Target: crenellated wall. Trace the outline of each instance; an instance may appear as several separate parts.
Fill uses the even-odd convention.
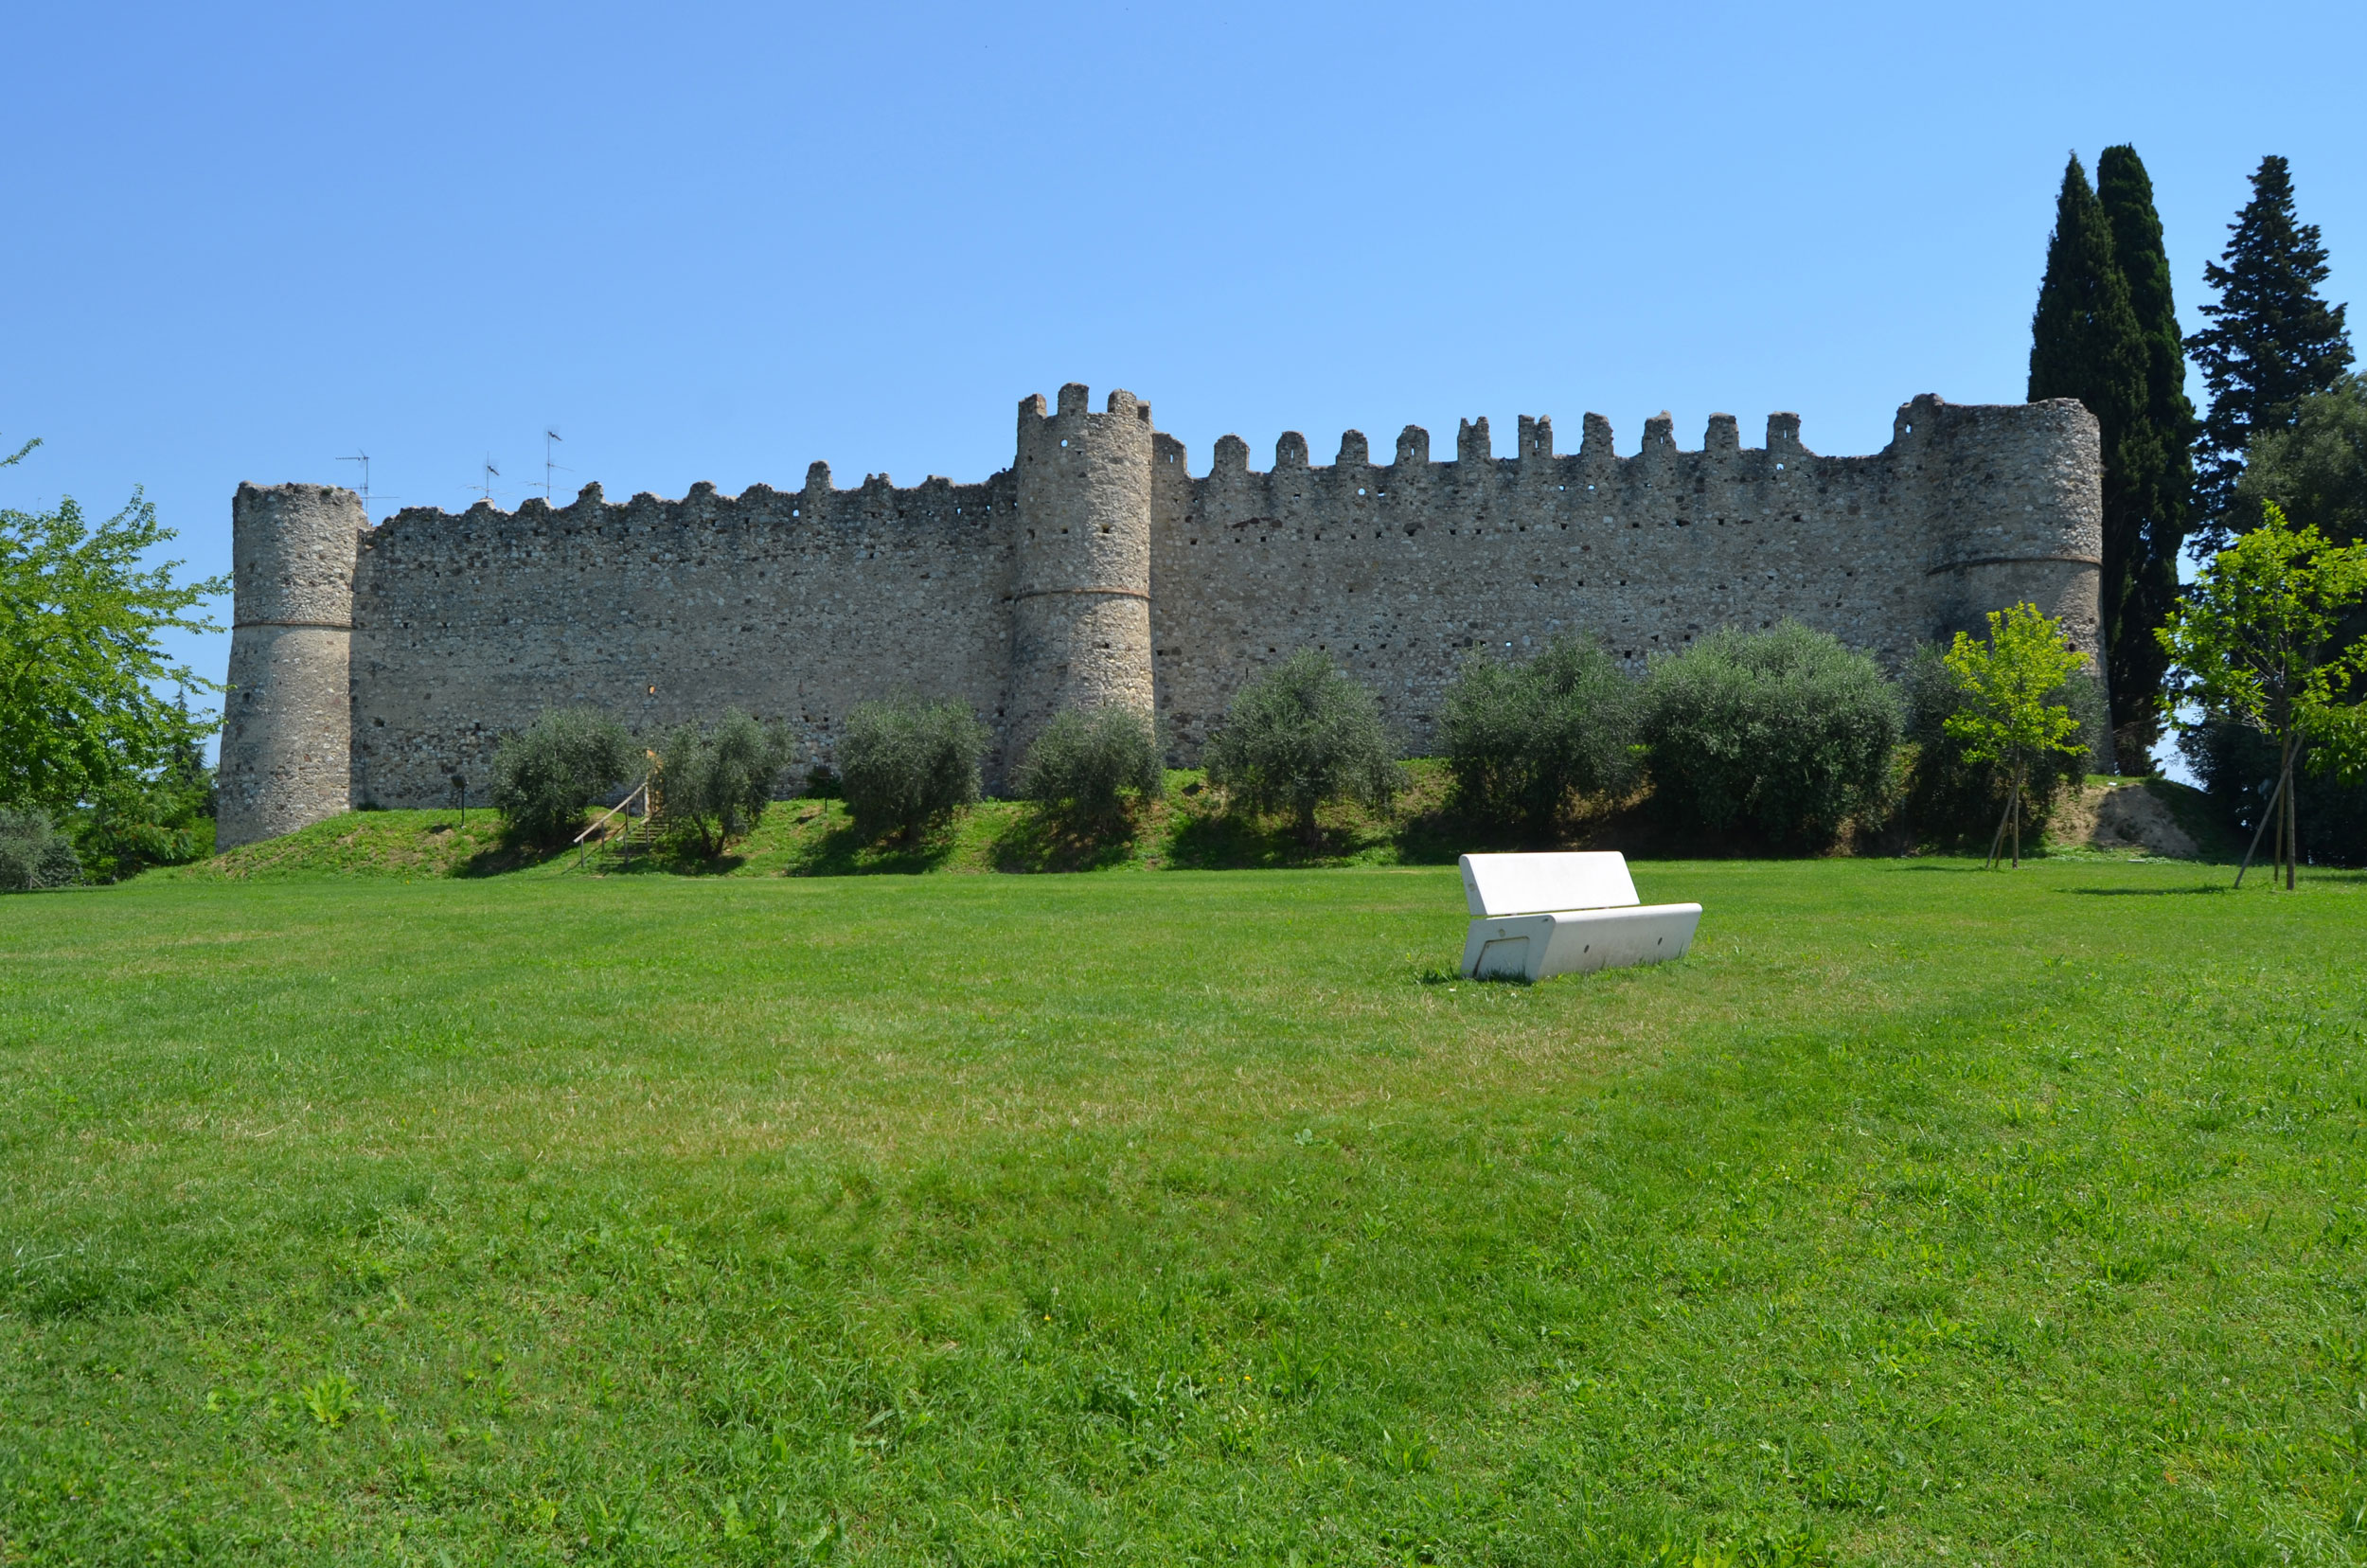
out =
[[[459,514],[408,508],[366,535],[356,575],[352,672],[354,799],[391,806],[441,802],[455,770],[483,791],[494,740],[551,705],[593,704],[646,733],[736,706],[790,723],[814,757],[830,756],[837,725],[854,703],[906,688],[968,702],[998,728],[1009,661],[1009,526],[1017,497],[1008,472],[977,486],[938,479],[899,490],[881,473],[855,490],[833,490],[827,464],[814,464],[798,492],[757,487],[729,498],[702,484],[678,502],[645,494],[610,505],[596,484],[560,509],[531,500],[510,514],[482,504]]]
[[[1818,456],[1801,444],[1796,414],[1770,416],[1764,447],[1743,448],[1733,416],[1712,416],[1700,451],[1679,450],[1668,417],[1649,419],[1637,455],[1615,457],[1610,422],[1589,414],[1577,454],[1557,455],[1550,419],[1522,418],[1512,456],[1495,457],[1486,419],[1463,422],[1453,461],[1431,462],[1427,432],[1407,426],[1389,463],[1374,465],[1364,435],[1348,431],[1331,466],[1310,467],[1305,437],[1286,432],[1266,472],[1250,470],[1245,443],[1224,437],[1206,478],[1189,480],[1180,446],[1161,438],[1153,530],[1153,633],[1162,715],[1181,752],[1196,751],[1232,693],[1262,662],[1308,644],[1327,650],[1381,693],[1385,713],[1417,751],[1431,745],[1438,702],[1467,649],[1523,651],[1562,632],[1595,633],[1634,668],[1720,626],[1764,627],[1795,617],[1896,665],[1913,649],[2019,597],[2034,597],[2094,651],[2100,526],[2093,419],[2076,402],[1961,408],[1926,397],[1901,409],[1892,444],[1874,457]]]
[[[607,503],[596,484],[566,508],[412,509],[360,534],[350,579],[350,776],[341,793],[300,760],[334,744],[329,719],[305,719],[339,650],[310,647],[279,696],[230,697],[286,716],[224,751],[224,790],[257,826],[281,832],[349,800],[388,805],[438,803],[458,771],[481,799],[494,740],[549,706],[590,704],[647,734],[735,705],[792,726],[810,764],[832,760],[838,726],[853,704],[905,689],[970,704],[995,732],[988,780],[1001,781],[1029,734],[1061,705],[1155,704],[1176,761],[1193,761],[1233,693],[1265,663],[1311,644],[1375,686],[1410,749],[1430,748],[1442,692],[1468,650],[1522,652],[1562,631],[1598,634],[1635,668],[1718,627],[1801,619],[1895,665],[1915,647],[2024,597],[2061,616],[2083,649],[2096,650],[2101,500],[2095,421],[2075,402],[1966,407],[1924,396],[1900,408],[1892,442],[1874,456],[1826,457],[1806,449],[1796,415],[1770,416],[1762,446],[1743,447],[1735,419],[1713,415],[1700,450],[1680,450],[1667,416],[1648,420],[1638,454],[1616,456],[1608,421],[1587,415],[1576,453],[1557,454],[1550,419],[1522,418],[1510,455],[1497,456],[1486,419],[1463,422],[1451,460],[1433,461],[1428,434],[1409,425],[1382,463],[1352,430],[1325,467],[1289,432],[1261,472],[1237,437],[1222,437],[1203,476],[1130,393],[1112,392],[1100,415],[1074,384],[1022,403],[1016,466],[980,484],[893,488],[884,474],[840,491],[818,462],[802,489]],[[249,561],[258,562],[254,604],[271,601],[267,569],[319,555],[329,519],[359,515],[321,487],[242,488],[236,509],[241,616],[232,686],[318,628],[247,627]]]

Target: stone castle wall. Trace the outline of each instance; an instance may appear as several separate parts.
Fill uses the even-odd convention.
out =
[[[1666,417],[1648,421],[1641,454],[1616,457],[1608,422],[1588,415],[1577,454],[1557,454],[1550,420],[1522,419],[1513,455],[1495,456],[1485,419],[1463,425],[1453,461],[1431,461],[1427,434],[1409,426],[1385,464],[1351,431],[1331,466],[1311,466],[1305,437],[1286,433],[1268,472],[1254,471],[1238,437],[1222,438],[1203,477],[1132,396],[1114,392],[1099,415],[1077,385],[1020,405],[1016,466],[980,484],[893,488],[882,474],[842,491],[815,463],[803,489],[607,503],[595,485],[565,508],[411,509],[360,534],[351,567],[349,668],[343,645],[276,677],[287,691],[349,686],[350,801],[393,806],[441,803],[455,771],[482,799],[494,741],[550,705],[593,704],[645,734],[736,705],[796,730],[810,764],[831,761],[839,724],[855,703],[906,689],[969,703],[996,735],[988,778],[1001,780],[1035,729],[1061,705],[1155,704],[1176,762],[1193,761],[1233,693],[1263,665],[1308,644],[1327,650],[1380,693],[1387,716],[1416,752],[1432,745],[1441,693],[1470,649],[1522,652],[1561,631],[1599,634],[1634,668],[1719,627],[1801,619],[1895,665],[1914,648],[2022,597],[2063,618],[2082,648],[2096,651],[2100,502],[2095,422],[2075,401],[1966,408],[1921,397],[1900,410],[1892,444],[1871,457],[1825,457],[1804,448],[1795,415],[1771,417],[1764,447],[1744,448],[1732,417],[1713,416],[1702,451],[1680,451]],[[248,561],[304,554],[319,513],[270,500],[322,487],[242,488],[239,506],[240,628],[233,641],[233,687],[287,629],[247,628]],[[293,707],[224,756],[225,793],[274,795],[251,757],[309,755],[332,742],[329,719]],[[251,837],[327,814],[311,775],[301,803],[253,812]]]
[[[528,501],[513,515],[482,504],[457,515],[409,508],[368,534],[356,569],[352,677],[354,800],[390,806],[442,804],[457,771],[482,799],[495,741],[547,707],[584,704],[607,710],[645,736],[735,706],[790,723],[811,757],[830,756],[837,723],[854,703],[906,688],[969,703],[998,728],[1009,663],[1009,532],[1017,493],[1007,472],[985,484],[892,488],[882,474],[851,490],[833,490],[828,466],[815,464],[800,492],[756,488],[730,498],[701,485],[678,502],[645,495],[609,505],[596,484],[564,508]]]
[[[1900,410],[1892,445],[1875,457],[1821,457],[1801,445],[1797,415],[1771,416],[1764,448],[1742,448],[1733,417],[1713,416],[1701,451],[1679,451],[1667,417],[1650,419],[1638,455],[1615,457],[1609,421],[1589,415],[1578,454],[1557,456],[1550,420],[1522,419],[1514,456],[1495,457],[1486,419],[1463,424],[1453,462],[1430,462],[1427,433],[1408,426],[1390,464],[1373,465],[1363,435],[1347,432],[1330,467],[1310,467],[1305,437],[1285,433],[1268,472],[1251,471],[1244,443],[1220,439],[1209,475],[1189,480],[1179,445],[1162,438],[1152,535],[1153,633],[1162,716],[1181,751],[1195,753],[1236,689],[1265,661],[1309,644],[1328,650],[1381,695],[1385,714],[1416,751],[1431,746],[1439,701],[1468,650],[1521,653],[1563,632],[1599,634],[1631,668],[1722,626],[1765,627],[1794,617],[1896,666],[1920,643],[1981,626],[1984,612],[2027,597],[2061,617],[2085,650],[2099,648],[2094,592],[2101,547],[2094,421],[2075,401],[1992,408],[1952,406],[1927,397]]]

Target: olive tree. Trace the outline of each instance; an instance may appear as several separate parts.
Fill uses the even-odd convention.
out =
[[[875,840],[893,835],[916,836],[980,797],[982,759],[990,737],[970,707],[956,702],[933,703],[911,694],[858,705],[848,714],[838,746],[839,779],[854,826],[865,838]]]
[[[1502,659],[1484,651],[1468,659],[1446,695],[1440,731],[1458,799],[1479,818],[1550,832],[1572,798],[1615,792],[1631,784],[1637,770],[1632,746],[1643,691],[1598,641],[1560,635],[1528,660]]]
[[[587,807],[628,779],[639,759],[623,724],[589,707],[546,710],[525,728],[501,737],[493,762],[492,804],[516,833],[532,843],[548,845],[563,840],[579,822]]]
[[[781,777],[796,757],[793,740],[784,726],[764,724],[735,708],[710,727],[687,722],[670,731],[660,747],[657,784],[660,817],[673,832],[709,858],[721,855],[730,840],[754,829],[760,821]]]
[[[1348,676],[1327,653],[1312,649],[1296,651],[1237,691],[1203,756],[1210,780],[1226,791],[1229,801],[1251,811],[1288,814],[1305,843],[1320,843],[1319,807],[1342,798],[1379,808],[1393,799],[1401,780],[1394,745],[1371,690]]]
[[[1682,651],[1653,660],[1646,683],[1643,739],[1657,809],[1682,826],[1715,830],[1748,826],[1777,841],[1812,846],[1829,841],[1846,821],[1884,806],[1901,722],[1896,693],[1872,660],[1822,633],[1788,621],[1767,632],[1719,631]]]
[[[1130,707],[1112,706],[1086,711],[1064,709],[1036,737],[1016,776],[1018,793],[1050,811],[1088,820],[1110,821],[1122,813],[1128,796],[1146,802],[1157,798],[1164,780],[1163,761],[1151,718]]]

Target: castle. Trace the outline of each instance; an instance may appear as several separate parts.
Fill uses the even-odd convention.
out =
[[[994,735],[988,777],[999,780],[1060,707],[1123,704],[1156,715],[1175,762],[1192,761],[1234,692],[1266,663],[1308,645],[1325,650],[1379,694],[1384,713],[1415,753],[1432,744],[1441,696],[1468,650],[1525,652],[1560,632],[1597,634],[1635,668],[1714,629],[1799,619],[1895,666],[1916,647],[2021,599],[2061,618],[2081,649],[2099,654],[2100,461],[2096,421],[2076,401],[1967,407],[1922,396],[1898,410],[1891,444],[1870,457],[1822,457],[1802,446],[1797,415],[1771,415],[1762,448],[1744,448],[1733,416],[1713,415],[1700,451],[1680,451],[1666,415],[1648,421],[1638,455],[1615,456],[1609,421],[1589,414],[1577,454],[1557,455],[1550,419],[1521,418],[1513,456],[1496,457],[1486,419],[1463,422],[1453,461],[1432,461],[1427,433],[1409,425],[1384,465],[1351,430],[1330,467],[1312,466],[1304,436],[1284,434],[1269,472],[1253,471],[1242,440],[1223,437],[1203,477],[1133,395],[1115,390],[1098,414],[1074,383],[1020,403],[1015,464],[982,483],[895,489],[883,473],[844,491],[816,462],[801,489],[608,502],[595,484],[566,507],[410,508],[373,527],[352,491],[316,485],[240,486],[233,504],[235,613],[220,774],[219,843],[225,847],[280,834],[358,805],[429,806],[449,801],[455,774],[482,799],[495,741],[548,707],[588,704],[644,732],[736,706],[792,726],[809,766],[829,762],[838,727],[852,704],[908,689],[970,704]]]

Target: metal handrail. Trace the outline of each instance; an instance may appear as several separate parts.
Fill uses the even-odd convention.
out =
[[[602,829],[612,819],[631,807],[637,795],[642,800],[644,819],[649,815],[650,800],[650,788],[652,775],[648,775],[614,807],[600,816],[576,836],[572,844],[578,848],[578,868],[583,864],[586,853],[585,841]]]

